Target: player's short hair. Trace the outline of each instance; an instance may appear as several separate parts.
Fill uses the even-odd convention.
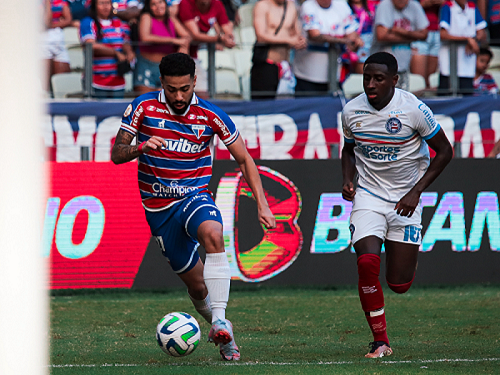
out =
[[[489,48],[481,47],[479,52],[478,56],[481,55],[488,55],[490,59],[493,57],[493,53],[492,52]]]
[[[173,53],[163,57],[159,66],[160,73],[161,77],[170,76],[176,76],[178,77],[188,75],[194,79],[196,66],[194,61],[189,55],[182,53]]]
[[[396,58],[392,54],[385,52],[378,52],[369,56],[364,63],[364,67],[369,64],[377,64],[386,65],[390,74],[396,75],[398,71],[398,66]]]

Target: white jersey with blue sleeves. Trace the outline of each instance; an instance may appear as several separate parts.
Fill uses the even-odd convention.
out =
[[[379,111],[374,108],[369,104],[366,94],[362,94],[347,103],[342,113],[342,121],[345,143],[356,143],[354,148],[359,187],[384,200],[396,203],[415,185],[428,168],[430,160],[428,147],[425,140],[431,138],[439,131],[440,127],[429,107],[410,93],[396,88],[394,96],[388,105]]]

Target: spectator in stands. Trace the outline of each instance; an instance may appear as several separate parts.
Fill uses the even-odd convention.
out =
[[[88,16],[89,16],[88,7],[88,1],[86,0],[67,0],[69,4],[70,11],[72,16],[72,21],[71,26],[78,28],[80,27],[80,21],[84,18]]]
[[[440,34],[442,43],[439,55],[439,61],[440,73],[438,91],[438,95],[445,95],[450,93],[450,42],[460,43],[457,46],[457,62],[458,92],[464,95],[473,95],[473,82],[476,71],[476,56],[479,52],[479,46],[478,41],[482,41],[486,40],[486,34],[485,29],[487,25],[473,2],[466,0],[449,0],[441,7],[440,24]]]
[[[206,71],[203,69],[201,61],[197,59],[198,43],[218,43],[227,48],[232,48],[235,46],[232,23],[228,19],[224,6],[219,0],[182,0],[179,6],[178,18],[182,22],[189,32],[192,39],[190,50],[191,57],[195,59],[197,80],[196,83],[196,93],[200,96],[204,96],[208,90],[208,79]]]
[[[475,95],[492,94],[498,94],[499,89],[494,79],[490,74],[486,73],[493,55],[490,49],[486,48],[481,48],[477,56],[476,65],[476,72],[473,84],[474,90]]]
[[[90,11],[91,16],[83,19],[80,28],[81,42],[84,44],[92,44],[93,54],[93,80],[92,85],[94,97],[105,98],[121,98],[124,96],[125,80],[123,75],[131,69],[131,65],[135,60],[135,55],[129,42],[130,38],[130,31],[129,26],[117,17],[113,15],[113,9],[111,0],[91,0]]]
[[[239,21],[238,8],[241,4],[239,0],[220,0],[223,4],[226,11],[226,13],[230,22],[234,25],[238,25]]]
[[[411,73],[418,74],[424,77],[426,86],[426,88],[430,88],[429,76],[437,70],[438,66],[438,57],[440,45],[439,14],[441,5],[443,4],[445,0],[420,0],[420,3],[424,9],[426,15],[429,22],[427,39],[424,41],[416,41],[411,44],[413,52],[410,65],[410,69]]]
[[[370,54],[370,50],[373,38],[373,25],[375,14],[375,6],[374,2],[369,2],[366,0],[349,0],[348,3],[357,19],[359,26],[357,31],[363,41],[364,45],[359,48],[357,52],[357,62],[354,71],[355,73],[362,74],[363,70],[363,66],[366,59]]]
[[[42,55],[43,59],[46,61],[49,83],[48,87],[50,87],[50,77],[54,74],[65,73],[70,71],[70,62],[68,52],[65,44],[63,28],[70,26],[72,20],[69,6],[66,0],[50,0],[50,11],[52,16],[47,29],[44,34],[44,41]]]
[[[169,16],[166,0],[145,0],[144,7],[141,12],[139,23],[139,38],[141,43],[148,43],[140,45],[140,52],[137,57],[137,63],[134,73],[134,89],[138,95],[161,88],[159,65],[163,56],[176,52],[188,54],[190,39],[188,32],[182,27],[177,27]]]
[[[422,7],[418,1],[408,0],[382,0],[377,7],[376,12],[374,25],[375,29],[371,53],[382,51],[388,52],[392,54],[396,57],[399,71],[398,73],[399,77],[397,87],[406,90],[409,88],[409,72],[411,56],[411,43],[420,40],[424,40],[427,38],[429,22]]]
[[[306,47],[306,40],[301,34],[301,27],[299,21],[298,12],[294,2],[286,0],[259,0],[253,10],[253,25],[255,29],[256,39],[252,61],[251,76],[251,99],[271,99],[275,98],[280,82],[280,78],[283,78],[284,86],[288,83],[288,90],[283,88],[283,92],[290,92],[290,84],[292,91],[295,84],[289,62],[291,48],[298,50]]]
[[[490,46],[500,46],[500,0],[477,0],[477,6],[483,18],[487,21],[490,41]]]

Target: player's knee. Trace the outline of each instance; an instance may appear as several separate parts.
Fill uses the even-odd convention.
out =
[[[387,281],[387,283],[390,289],[396,293],[401,294],[406,293],[410,288],[412,284],[413,280],[412,278],[412,280],[406,283],[400,284],[393,284]]]
[[[380,271],[380,257],[375,254],[363,254],[357,258],[358,274],[360,278],[369,278],[374,277],[378,279]]]
[[[214,230],[212,231],[208,231],[204,233],[203,232],[202,238],[199,238],[201,243],[207,251],[208,252],[219,252],[219,250],[224,248],[224,243],[223,238],[222,231]]]

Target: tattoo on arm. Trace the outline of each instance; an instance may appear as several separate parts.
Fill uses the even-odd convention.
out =
[[[132,160],[136,158],[141,154],[138,150],[138,145],[130,145],[134,137],[133,135],[121,129],[120,129],[117,135],[114,145],[112,149],[111,160],[116,164],[121,164]]]

